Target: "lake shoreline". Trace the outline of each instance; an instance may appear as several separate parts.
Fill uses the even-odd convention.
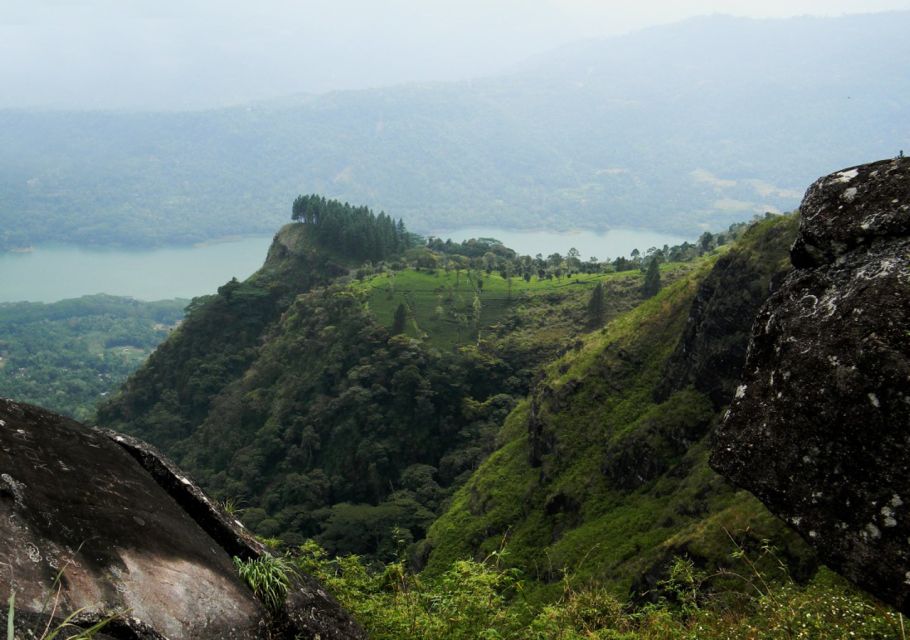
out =
[[[233,238],[226,237],[198,244],[149,248],[82,247],[77,245],[34,245],[29,252],[0,252],[0,302],[52,302],[100,293],[146,301],[196,297],[215,293],[220,286],[234,277],[242,281],[259,269],[265,261],[274,234]],[[581,229],[572,231],[512,230],[494,227],[463,227],[442,232],[438,237],[456,242],[472,238],[495,238],[521,255],[567,255],[574,247],[585,261],[591,257],[605,260],[628,255],[636,249],[642,254],[652,247],[672,246],[685,241],[680,237],[643,230],[613,229],[598,233]]]
[[[200,246],[189,245],[136,249],[101,247],[86,248],[76,245],[35,245],[30,252],[0,252],[0,302],[38,302],[49,303],[101,293],[143,301],[186,299],[215,293],[219,287],[233,278],[245,279],[261,268],[274,235],[249,237],[239,240],[228,240]]]

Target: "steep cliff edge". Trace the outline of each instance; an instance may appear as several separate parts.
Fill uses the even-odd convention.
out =
[[[292,637],[362,638],[361,630],[318,584],[306,577],[296,578],[283,611],[271,616],[237,574],[230,558],[258,558],[265,549],[243,528],[217,508],[193,482],[153,448],[127,436],[88,427],[33,406],[0,399],[0,534],[6,544],[0,552],[0,595],[15,594],[17,624],[30,623],[40,631],[79,610],[87,624],[117,613],[127,616],[104,629],[107,637],[125,639],[248,639]]]
[[[173,454],[168,448],[188,436],[208,412],[211,398],[234,380],[240,378],[253,359],[264,335],[290,305],[295,296],[346,272],[342,261],[323,249],[316,249],[305,225],[289,224],[276,234],[263,267],[244,282],[231,281],[219,288],[217,294],[195,298],[188,308],[186,320],[150,357],[146,364],[128,380],[119,394],[117,402],[100,406],[98,420],[102,425],[114,425],[117,430],[138,434]]]
[[[710,464],[736,484],[752,492],[810,542],[828,565],[889,603],[910,613],[910,478],[906,470],[910,432],[910,160],[896,159],[851,168],[820,179],[809,189],[802,204],[800,232],[790,253],[794,269],[756,316],[743,381],[719,433]]]

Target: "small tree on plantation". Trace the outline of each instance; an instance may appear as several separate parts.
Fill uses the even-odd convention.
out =
[[[395,336],[404,332],[407,318],[407,312],[403,303],[400,303],[396,309],[393,320],[391,332]]]
[[[472,305],[473,316],[474,316],[475,327],[479,330],[482,307],[482,303],[480,297],[476,294],[475,294]]]
[[[643,295],[647,298],[652,297],[658,293],[661,287],[661,282],[659,268],[659,260],[655,257],[650,260],[643,284],[642,291]]]
[[[587,308],[588,324],[590,328],[597,328],[603,325],[605,314],[604,289],[602,282],[598,282],[592,292]]]

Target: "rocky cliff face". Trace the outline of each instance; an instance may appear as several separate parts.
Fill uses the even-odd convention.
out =
[[[270,617],[233,568],[231,557],[254,558],[265,552],[261,545],[209,500],[198,487],[152,448],[127,436],[86,427],[68,419],[31,406],[0,399],[0,535],[6,543],[0,551],[0,597],[15,593],[18,625],[42,630],[51,618],[59,620],[78,610],[87,624],[113,613],[126,613],[126,617],[104,631],[111,638],[240,639],[288,637],[359,638],[362,631],[318,585],[304,577],[296,582],[283,612]]]
[[[671,394],[691,386],[709,397],[716,410],[727,405],[733,396],[746,356],[752,319],[769,295],[773,283],[779,282],[790,267],[787,250],[796,234],[798,216],[788,216],[780,220],[768,219],[751,227],[737,248],[720,257],[712,270],[699,286],[683,334],[665,367],[662,378],[654,394],[657,402],[667,401]]]
[[[848,169],[818,180],[808,191],[801,207],[800,232],[790,254],[795,268],[759,312],[754,324],[744,377],[717,440],[711,462],[713,467],[737,484],[749,490],[813,544],[828,565],[904,612],[910,612],[910,480],[906,469],[910,445],[910,159],[884,161]]]

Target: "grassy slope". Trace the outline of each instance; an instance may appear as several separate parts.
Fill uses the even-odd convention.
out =
[[[408,270],[378,275],[354,285],[354,289],[364,294],[367,307],[380,325],[391,326],[396,308],[403,303],[409,313],[405,333],[411,337],[428,339],[433,346],[445,349],[478,340],[478,331],[482,340],[507,340],[511,334],[533,327],[533,333],[543,340],[548,329],[552,339],[560,339],[571,333],[584,329],[586,318],[584,313],[592,288],[599,282],[604,283],[607,317],[632,308],[641,300],[638,290],[643,278],[637,270],[606,274],[577,274],[570,278],[538,279],[535,275],[528,283],[519,277],[507,279],[496,273],[490,274],[480,271]],[[662,264],[662,279],[673,281],[692,267],[689,263]],[[474,320],[474,296],[481,302],[479,323]],[[510,311],[520,318],[519,322],[510,321]]]
[[[705,397],[691,389],[678,392],[657,406],[651,396],[687,319],[696,287],[713,263],[708,259],[696,270],[663,291],[659,295],[611,322],[604,330],[586,337],[582,346],[551,364],[531,399],[520,404],[507,419],[499,436],[500,446],[456,495],[449,509],[432,527],[428,536],[431,549],[428,568],[431,573],[442,571],[458,558],[483,555],[504,546],[512,562],[546,584],[569,570],[580,580],[597,579],[623,595],[672,550],[686,550],[714,565],[734,549],[723,528],[749,541],[776,536],[792,556],[807,556],[805,549],[754,499],[733,489],[707,468],[705,438],[687,448],[679,444],[713,418],[711,405]],[[662,465],[654,473],[643,471],[656,459]],[[642,472],[644,482],[634,480]]]

